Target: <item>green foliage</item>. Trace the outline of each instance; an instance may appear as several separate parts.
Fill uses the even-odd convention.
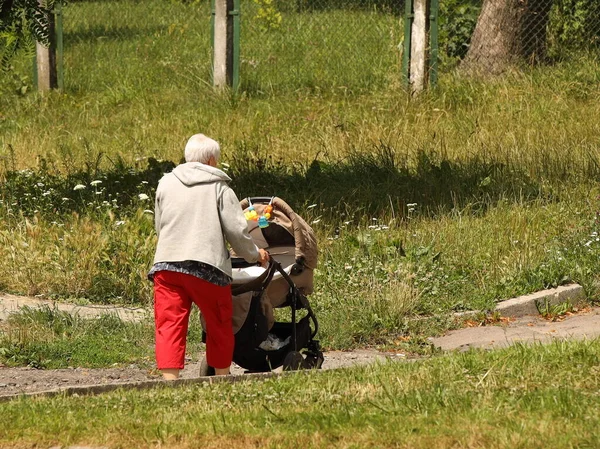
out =
[[[600,10],[596,0],[556,0],[551,13],[549,32],[549,41],[554,44],[551,48],[553,49],[552,55],[564,57],[567,52],[571,50],[587,50],[600,47]]]
[[[253,20],[257,22],[261,31],[266,32],[271,30],[280,28],[282,17],[276,6],[275,0],[252,0],[258,5],[258,9],[253,19]]]
[[[471,36],[475,28],[481,7],[481,0],[445,0],[440,2],[439,25],[440,55],[444,64],[452,65],[465,56],[468,50]]]
[[[37,0],[0,0],[0,68],[5,70],[9,68],[11,60],[22,50],[28,50],[31,54],[33,43],[37,41],[45,45],[49,45],[49,26],[48,17],[54,6],[54,0],[48,0],[41,6]]]

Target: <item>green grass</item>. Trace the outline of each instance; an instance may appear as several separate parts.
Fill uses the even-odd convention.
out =
[[[308,374],[302,372],[275,379],[171,388],[167,387],[144,391],[119,391],[95,397],[55,397],[51,399],[21,399],[0,405],[0,418],[11,425],[0,428],[0,442],[3,447],[49,447],[55,445],[74,445],[118,447],[166,447],[177,448],[200,447],[261,447],[284,448],[301,447],[378,448],[382,447],[411,448],[548,448],[596,447],[600,442],[596,430],[600,422],[596,410],[600,404],[598,366],[600,355],[600,341],[558,342],[545,346],[517,346],[500,351],[458,353],[412,363],[394,362],[361,368]]]
[[[124,323],[116,315],[108,315],[95,319],[85,319],[77,315],[46,307],[38,308],[25,308],[9,317],[0,327],[0,361],[6,366],[28,366],[40,369],[47,369],[85,366],[89,368],[128,364],[150,365],[153,357],[153,329],[151,324]]]
[[[500,300],[573,281],[583,284],[590,302],[599,301],[597,224],[600,133],[600,72],[597,58],[590,56],[509,74],[493,80],[466,79],[451,73],[442,74],[438,88],[412,99],[394,82],[382,85],[383,65],[390,65],[389,43],[398,37],[393,34],[382,36],[381,27],[388,26],[392,16],[369,10],[298,12],[287,9],[280,29],[246,37],[242,59],[266,58],[282,44],[304,68],[287,86],[263,86],[265,65],[280,84],[279,64],[260,63],[255,74],[246,66],[241,94],[217,93],[207,84],[210,61],[206,2],[143,2],[74,2],[65,9],[67,78],[65,92],[13,94],[15,80],[1,78],[0,118],[0,291],[103,303],[150,304],[152,291],[146,276],[155,246],[151,212],[153,191],[162,173],[181,159],[183,145],[190,135],[201,131],[222,142],[223,156],[238,196],[279,195],[316,228],[321,253],[313,302],[322,324],[321,338],[327,349],[385,344],[410,335],[406,350],[428,353],[427,337],[453,327],[452,312],[490,309]],[[329,57],[341,80],[326,84],[310,66],[300,45],[289,45],[294,28],[317,30],[332,16],[347,30],[351,46],[361,46],[365,70],[338,71],[342,60],[354,64],[341,50]],[[351,33],[353,21],[372,34]],[[29,60],[15,61],[15,70],[28,67]]]
[[[71,313],[46,306],[41,307],[24,307],[9,316],[7,320],[0,323],[0,363],[6,366],[27,366],[39,369],[51,369],[75,367],[100,368],[104,367],[134,365],[150,368],[154,366],[154,324],[150,313],[148,319],[137,322],[127,322],[112,314],[103,315],[96,318],[87,318],[75,312]],[[193,359],[197,359],[201,348],[201,328],[198,315],[195,311],[191,316],[188,337],[188,354]]]
[[[201,131],[220,141],[238,196],[279,195],[314,227],[319,239],[320,256],[311,303],[321,323],[320,338],[326,350],[370,346],[426,355],[436,353],[427,338],[460,325],[451,314],[466,310],[490,311],[499,300],[572,281],[582,284],[591,303],[600,301],[598,214],[600,168],[600,69],[594,54],[489,80],[466,79],[449,72],[442,73],[437,88],[411,99],[400,87],[396,46],[402,31],[393,16],[366,9],[298,13],[284,8],[281,28],[262,33],[246,31],[242,52],[242,91],[236,96],[211,89],[208,2],[123,1],[73,2],[65,8],[65,91],[40,95],[29,90],[30,59],[22,57],[0,81],[0,291],[98,303],[150,304],[152,291],[146,277],[153,255],[152,196],[159,176],[180,159],[187,137]],[[0,446],[18,448],[60,445],[127,447],[248,447],[565,448],[598,446],[598,366],[599,340],[440,356],[414,363],[398,363],[309,376],[303,373],[266,381],[110,393],[104,396],[16,400],[0,407]],[[113,317],[92,321],[48,309],[21,312],[0,327],[0,362],[46,368],[122,364],[152,365],[152,323],[126,324]],[[324,55],[309,54],[316,36],[332,51]],[[190,333],[190,354],[198,351],[197,327]],[[346,34],[340,46],[332,24],[336,22]],[[252,20],[255,6],[246,2],[246,20]]]

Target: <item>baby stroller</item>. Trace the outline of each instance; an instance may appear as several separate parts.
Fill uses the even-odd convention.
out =
[[[267,269],[248,262],[232,253],[233,279],[232,285],[233,307],[233,327],[235,338],[233,361],[248,372],[267,372],[281,367],[285,370],[321,368],[324,358],[318,342],[315,338],[318,331],[318,321],[310,306],[307,296],[313,292],[313,272],[317,263],[317,246],[314,231],[301,217],[294,213],[290,206],[278,197],[255,197],[242,200],[240,204],[247,218],[249,233],[258,247],[266,250],[272,255]],[[291,312],[291,322],[276,321],[274,309],[289,308]],[[200,376],[213,375],[215,371],[203,359],[200,370]],[[305,314],[298,320],[299,313]]]

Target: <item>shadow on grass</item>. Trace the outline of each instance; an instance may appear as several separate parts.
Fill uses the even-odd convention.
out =
[[[475,212],[482,212],[500,200],[517,201],[539,198],[543,195],[540,185],[523,172],[502,164],[474,159],[458,162],[443,159],[439,160],[423,152],[418,154],[416,165],[398,159],[390,147],[380,147],[373,155],[355,154],[343,162],[329,163],[315,161],[307,167],[291,167],[269,159],[249,159],[235,160],[231,167],[234,188],[239,196],[278,196],[285,199],[295,209],[300,210],[307,204],[316,203],[320,205],[324,215],[336,216],[343,211],[349,219],[367,215],[392,214],[399,218],[405,216],[408,210],[407,204],[417,203],[417,210],[424,214],[433,215],[468,206]]]
[[[65,32],[65,39],[71,42],[94,42],[98,40],[103,40],[120,41],[127,40],[142,36],[144,37],[153,35],[158,32],[164,30],[161,28],[156,26],[148,27],[142,27],[138,26],[134,27],[127,26],[121,27],[97,26],[93,26],[85,29],[69,31]]]
[[[102,158],[100,154],[94,163],[87,163],[85,168],[74,169],[66,174],[59,174],[42,159],[39,168],[35,170],[28,169],[18,170],[7,168],[0,175],[0,204],[9,215],[20,215],[31,216],[37,214],[52,216],[66,214],[73,212],[84,213],[111,210],[117,215],[126,214],[132,205],[136,209],[142,202],[148,209],[153,209],[153,196],[159,180],[165,172],[171,171],[176,164],[169,161],[159,161],[153,158],[147,159],[147,166],[143,168],[128,167],[120,158],[115,161],[107,168],[100,168]]]
[[[434,215],[468,207],[474,213],[483,212],[500,200],[520,201],[543,197],[544,193],[538,183],[521,170],[498,163],[475,158],[459,161],[452,161],[422,152],[417,155],[416,163],[400,159],[392,148],[380,145],[372,154],[355,154],[343,161],[333,162],[313,161],[309,166],[291,165],[243,148],[232,157],[228,172],[233,179],[232,186],[240,198],[251,196],[279,196],[300,212],[309,204],[318,203],[322,217],[339,218],[341,213],[350,220],[366,216],[391,215],[401,219],[408,213],[408,204],[417,203],[416,213]],[[45,163],[37,170],[6,170],[0,189],[0,200],[14,212],[30,215],[37,213],[61,214],[75,211],[80,213],[111,207],[123,212],[130,206],[138,207],[140,198],[144,199],[147,208],[153,208],[153,196],[160,177],[174,167],[176,163],[149,158],[144,168],[130,168],[118,159],[109,169],[99,169],[100,161],[65,175],[51,174]]]

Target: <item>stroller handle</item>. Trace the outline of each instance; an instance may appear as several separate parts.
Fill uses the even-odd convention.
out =
[[[259,262],[248,262],[244,259],[240,257],[235,257],[231,259],[232,267],[233,268],[245,268],[257,266],[259,267],[263,265]],[[266,254],[269,254],[269,261],[268,265],[271,265],[272,261],[274,260],[271,255],[268,253]]]
[[[260,266],[260,263],[256,262],[248,262],[246,261],[242,258],[233,258],[232,261],[232,268],[246,268],[256,266]]]
[[[273,197],[259,196],[261,197],[249,197],[248,200],[252,203],[269,203],[272,201]]]

